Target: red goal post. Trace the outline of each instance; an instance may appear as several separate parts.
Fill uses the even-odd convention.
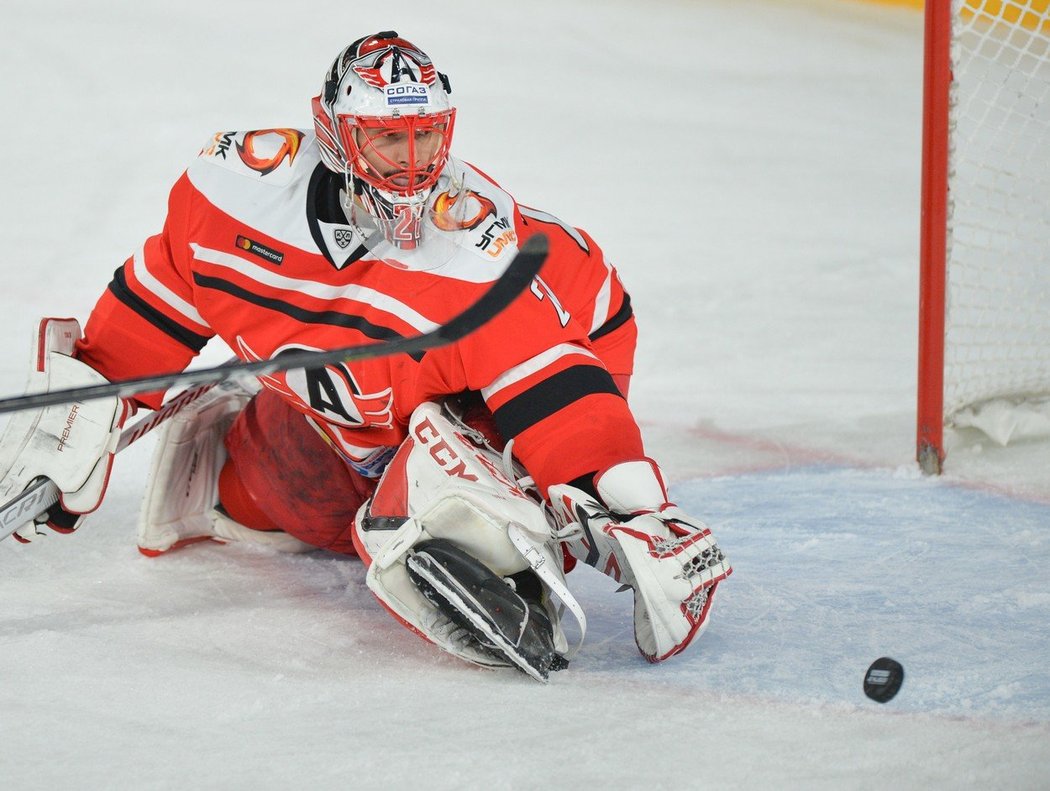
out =
[[[980,425],[973,415],[992,402],[999,406],[1034,398],[1050,400],[1050,13],[1048,0],[926,0],[917,437],[917,458],[925,472],[940,473],[946,455],[945,426]]]

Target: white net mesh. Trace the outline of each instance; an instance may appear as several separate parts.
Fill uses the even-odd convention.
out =
[[[997,398],[1044,397],[1050,393],[1050,11],[1050,0],[955,0],[953,7],[953,74],[949,198],[948,268],[944,408],[947,421],[962,408]]]

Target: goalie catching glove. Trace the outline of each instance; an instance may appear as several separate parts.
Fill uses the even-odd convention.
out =
[[[14,532],[15,539],[25,543],[40,535],[39,524],[44,524],[61,533],[73,532],[81,523],[84,515],[98,508],[104,495],[122,424],[133,409],[129,402],[112,397],[13,413],[0,438],[0,502],[7,502],[40,478],[50,479],[61,492],[59,504]],[[81,327],[75,319],[41,319],[34,349],[34,365],[29,377],[27,392],[47,392],[77,386],[107,383],[104,377],[72,356],[76,342],[81,338]]]
[[[655,462],[648,459],[620,463],[595,476],[595,488],[602,501],[571,485],[550,486],[549,495],[560,536],[573,556],[634,589],[634,628],[637,647],[649,662],[659,662],[682,651],[706,628],[716,587],[733,571],[707,526],[669,503],[662,475]]]

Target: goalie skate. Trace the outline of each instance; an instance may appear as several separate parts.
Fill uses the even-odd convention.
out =
[[[434,539],[417,544],[407,559],[408,576],[425,596],[451,621],[468,632],[481,648],[496,657],[507,659],[523,672],[538,681],[547,681],[550,673],[568,666],[567,660],[555,650],[553,625],[542,604],[537,600],[533,601],[483,564],[448,540]],[[526,575],[520,580],[523,587],[529,580]],[[537,580],[536,591],[541,591]]]

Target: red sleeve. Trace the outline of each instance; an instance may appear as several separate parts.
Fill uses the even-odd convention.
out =
[[[566,343],[507,371],[482,392],[502,437],[514,440],[514,452],[544,492],[551,484],[564,483],[620,462],[645,456],[640,432],[624,397],[612,377],[596,358],[581,347]]]
[[[184,174],[171,192],[167,217],[163,231],[147,240],[140,251],[122,265],[92,311],[85,328],[84,337],[77,345],[76,355],[111,380],[117,380],[180,371],[185,368],[213,334],[194,308],[190,274],[190,256],[186,230],[191,218],[195,191]],[[163,394],[155,393],[138,397],[141,403],[152,408],[158,407]]]
[[[453,371],[458,365],[467,388],[480,390],[503,438],[515,440],[515,452],[542,490],[620,462],[644,456],[640,432],[623,396],[603,362],[591,349],[585,332],[575,320],[565,321],[564,312],[552,304],[548,290],[531,288],[494,319],[454,347]],[[552,254],[540,275],[560,263]]]
[[[614,377],[625,382],[629,382],[634,366],[634,360],[638,334],[636,322],[632,316],[608,333],[590,339],[591,347]]]
[[[584,475],[589,475],[618,463],[641,458],[645,455],[639,430],[625,400],[618,394],[582,392],[568,404],[521,431],[515,438],[514,453],[520,459],[544,494],[552,484],[569,482]],[[499,427],[501,415],[497,409],[496,418]]]
[[[592,348],[611,374],[628,378],[633,371],[637,331],[629,296],[612,264],[607,261],[602,250],[586,231],[572,227],[552,216],[523,206],[517,219],[520,242],[541,231],[549,238],[551,265],[544,268],[541,277],[564,307],[586,334]]]

